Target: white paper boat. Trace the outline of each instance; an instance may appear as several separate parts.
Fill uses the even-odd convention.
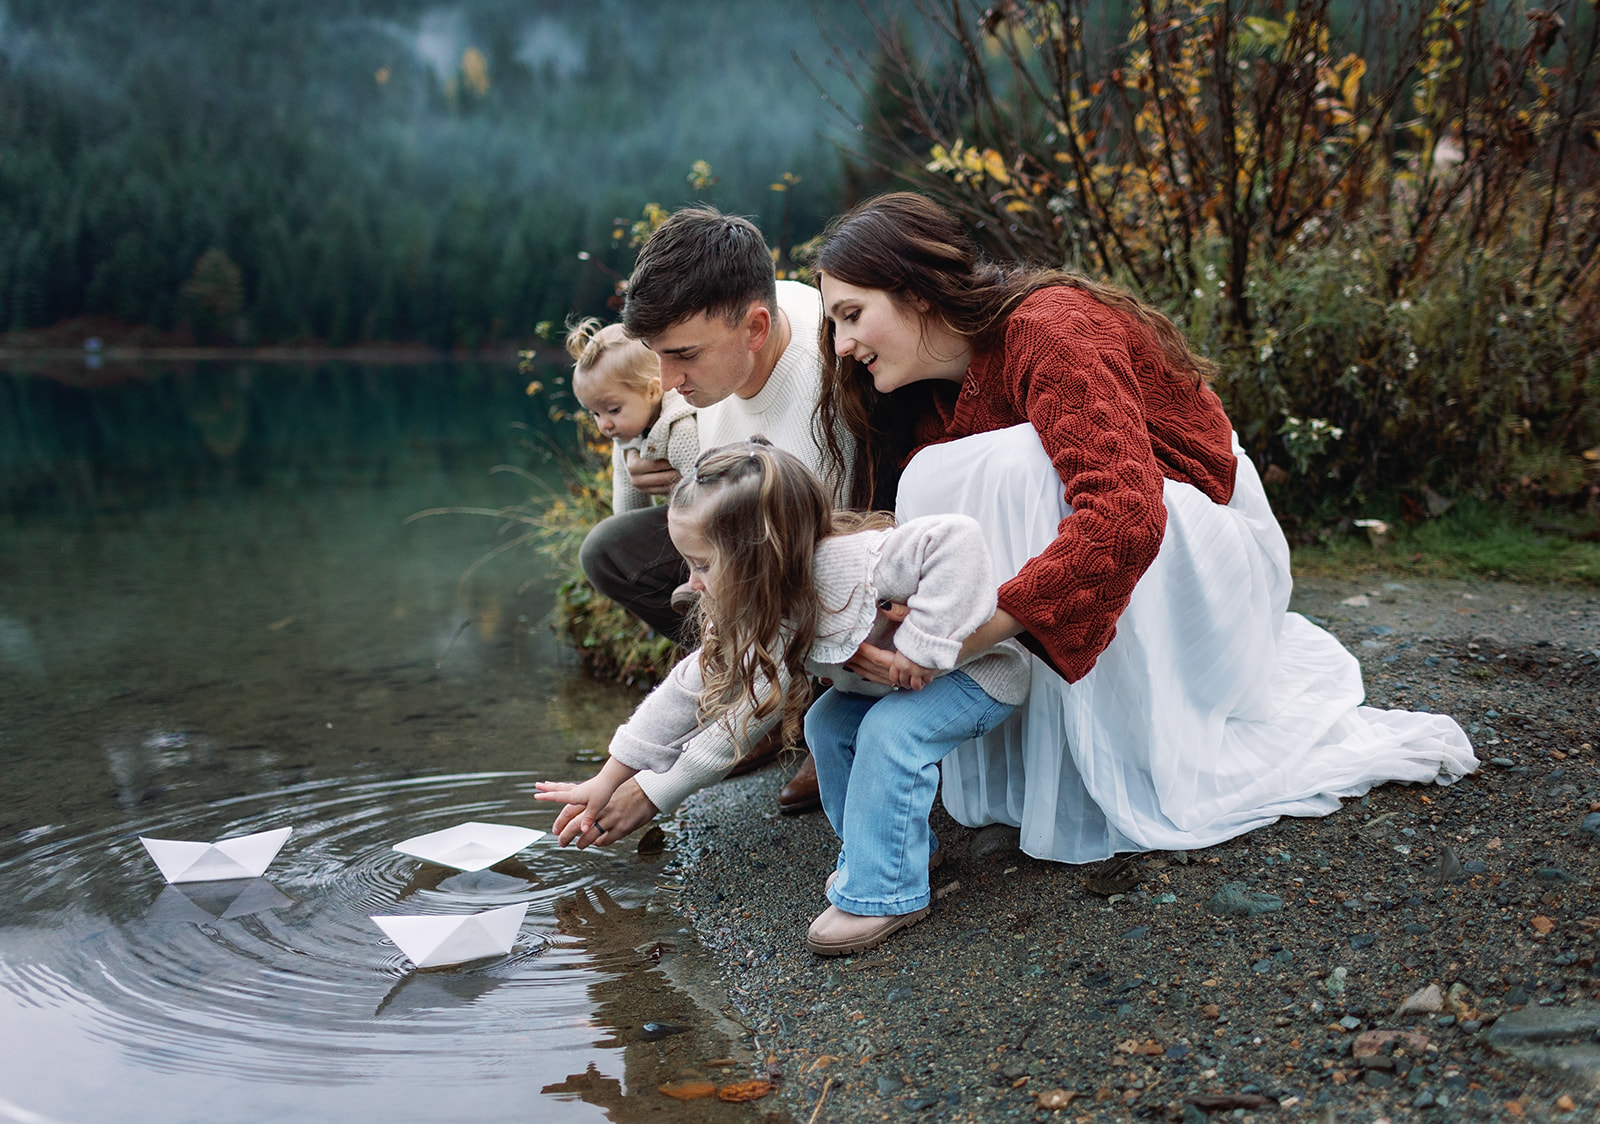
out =
[[[292,833],[290,827],[272,830],[210,843],[139,837],[141,841],[168,883],[212,881],[260,877]]]
[[[468,822],[454,827],[410,838],[394,846],[393,850],[427,861],[465,871],[478,871],[489,867],[514,854],[546,834],[538,830],[499,824]]]
[[[419,915],[375,916],[371,918],[418,968],[436,967],[507,954],[511,950],[530,904],[525,902],[470,915]]]

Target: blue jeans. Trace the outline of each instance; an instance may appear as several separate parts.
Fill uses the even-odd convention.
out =
[[[876,698],[829,689],[812,705],[805,718],[806,741],[815,761],[823,809],[842,843],[837,876],[827,897],[844,912],[865,916],[892,916],[920,910],[930,899],[927,865],[931,847],[928,818],[939,783],[938,763],[962,743],[997,726],[1014,707],[994,700],[966,674],[957,670],[938,677],[920,691],[900,691]]]

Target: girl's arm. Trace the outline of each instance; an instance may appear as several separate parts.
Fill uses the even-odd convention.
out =
[[[846,667],[864,678],[895,687],[917,689],[964,660],[1021,631],[1021,625],[1010,614],[997,611],[995,583],[988,552],[977,521],[963,515],[939,515],[912,520],[887,535],[873,579],[878,593],[894,603],[887,615],[899,623],[894,635],[895,652],[864,644]]]
[[[554,827],[560,845],[565,845],[574,839],[580,839],[593,829],[599,816],[619,786],[634,776],[637,770],[612,756],[594,777],[580,783],[539,781],[535,784],[537,800],[563,801],[566,805],[556,819]]]

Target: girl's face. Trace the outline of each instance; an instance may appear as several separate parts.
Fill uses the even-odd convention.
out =
[[[675,547],[689,565],[689,587],[714,602],[721,570],[714,549],[701,532],[699,513],[694,505],[687,508],[670,508],[668,512],[668,525],[669,535]]]
[[[824,311],[834,328],[834,352],[840,357],[853,358],[867,368],[879,393],[887,393],[911,383],[934,378],[963,379],[972,354],[968,341],[945,328],[937,318],[918,313],[885,291],[854,286],[823,273],[820,281]]]
[[[597,364],[585,371],[574,375],[573,390],[580,403],[589,413],[604,436],[613,440],[629,441],[647,431],[658,415],[661,392],[658,385],[644,392],[632,389],[621,381],[614,367],[617,360],[605,355]]]

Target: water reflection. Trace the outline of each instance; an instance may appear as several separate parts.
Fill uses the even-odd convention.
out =
[[[530,556],[510,553],[458,580],[497,540],[492,520],[405,518],[439,505],[495,506],[526,499],[526,484],[486,470],[511,459],[558,487],[553,468],[531,459],[512,423],[543,425],[510,370],[196,369],[122,380],[108,363],[97,387],[0,376],[0,941],[0,1117],[138,1121],[299,1119],[484,1120],[712,1119],[737,1107],[670,1103],[655,1087],[739,1050],[661,969],[684,954],[688,937],[654,901],[663,858],[535,846],[487,870],[468,875],[393,853],[395,841],[473,819],[547,829],[554,812],[532,800],[535,778],[571,774],[570,760],[598,750],[636,697],[582,680],[548,635],[549,585]],[[483,963],[418,973],[368,919],[404,903],[406,912],[460,912],[526,902],[530,908],[512,955]],[[165,887],[137,837],[212,839],[280,827],[295,831],[264,879]],[[655,1042],[640,1035],[650,1020],[691,1028]],[[586,1098],[570,1081],[588,1074],[612,1091]]]

